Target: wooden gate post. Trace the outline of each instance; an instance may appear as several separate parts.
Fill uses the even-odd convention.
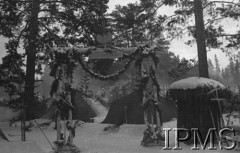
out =
[[[149,107],[158,107],[159,102],[158,98],[157,87],[155,83],[157,83],[156,80],[152,80],[156,77],[151,71],[155,71],[155,66],[152,58],[151,57],[147,57],[142,60],[141,67],[141,78],[142,80],[146,80],[145,89],[141,89],[143,90],[143,105]],[[162,125],[161,121],[160,116],[161,115],[158,108],[157,109],[153,108],[152,111],[153,109],[154,113],[156,116],[157,125],[158,129],[161,129],[161,125]],[[148,118],[147,108],[145,106],[144,108],[144,121],[146,126],[148,127],[149,123]],[[154,103],[149,105],[148,103]],[[153,75],[155,76],[150,76]],[[152,113],[149,114],[152,114],[153,112]]]
[[[57,141],[60,141],[61,139],[61,118],[59,109],[56,116],[57,118]]]

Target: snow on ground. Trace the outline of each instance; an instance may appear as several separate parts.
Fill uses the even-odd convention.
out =
[[[170,85],[169,89],[184,89],[182,90],[190,89],[194,89],[198,87],[209,86],[215,88],[219,88],[217,87],[224,88],[226,87],[222,84],[214,80],[206,78],[195,77],[191,77],[189,78],[183,79],[175,82]]]
[[[110,126],[107,124],[87,123],[80,126],[76,128],[76,136],[74,140],[74,144],[79,147],[82,153],[158,153],[162,152],[169,153],[175,152],[190,153],[195,152],[199,153],[206,152],[204,153],[213,152],[238,152],[235,150],[230,151],[222,150],[204,150],[194,151],[190,149],[193,146],[188,146],[184,144],[180,144],[181,147],[183,147],[182,151],[172,150],[162,150],[163,146],[159,146],[143,147],[140,144],[143,137],[143,132],[146,126],[142,125],[123,125],[118,129],[113,130],[115,131],[109,132],[103,131],[104,127]],[[33,128],[32,131],[26,133],[27,140],[35,141],[37,145],[48,153],[52,151],[51,147],[41,132],[39,128]],[[20,127],[15,128],[3,127],[1,128],[11,141],[20,141],[21,137],[20,136]],[[53,142],[56,138],[56,131],[52,128],[47,128],[43,128],[43,130],[50,142]],[[176,127],[176,120],[169,122],[163,124],[164,128],[172,128]],[[170,147],[174,147],[175,142],[174,141],[174,133],[170,131]],[[0,152],[1,153],[1,148]]]
[[[28,142],[14,142],[10,143],[6,142],[1,142],[0,145],[0,153],[45,153],[45,151],[38,146],[35,142],[30,141]],[[22,149],[23,147],[24,149],[24,150]]]
[[[239,113],[235,111],[231,113],[230,117],[230,119],[228,115],[230,114],[223,114],[224,125],[227,125],[227,122],[229,126],[239,126],[240,128],[240,113]]]

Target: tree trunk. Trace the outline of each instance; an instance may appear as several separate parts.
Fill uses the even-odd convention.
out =
[[[198,54],[199,72],[199,76],[202,77],[209,78],[208,70],[207,55],[206,47],[205,42],[205,33],[204,29],[203,12],[202,1],[200,0],[194,0],[194,8],[195,20],[196,34],[197,46]]]
[[[37,44],[37,36],[39,31],[38,22],[38,15],[40,10],[40,6],[39,0],[35,0],[32,4],[32,8],[31,15],[29,21],[29,26],[28,31],[29,29],[28,41],[28,45],[26,49],[27,60],[26,63],[26,69],[25,88],[25,96],[26,114],[26,119],[29,119],[34,118],[33,112],[31,107],[33,102],[34,102],[34,93],[35,73],[35,64],[36,60]]]

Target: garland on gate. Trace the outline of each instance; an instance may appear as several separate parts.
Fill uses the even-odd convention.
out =
[[[112,79],[113,80],[117,79],[118,75],[119,76],[126,71],[134,60],[138,53],[142,51],[142,48],[138,47],[140,48],[138,48],[132,53],[128,55],[125,54],[124,57],[118,59],[126,59],[127,57],[128,61],[126,63],[125,61],[124,67],[116,72],[112,74],[107,75],[103,75],[95,72],[86,65],[81,55],[80,53],[80,56],[74,56],[74,58],[77,57],[79,57],[75,59],[80,63],[80,64],[84,70],[90,74],[90,76],[92,76],[93,77],[104,81]]]
[[[123,60],[127,59],[127,62],[125,62],[124,67],[116,72],[112,74],[107,75],[103,75],[95,72],[85,64],[84,57],[90,56],[89,55],[93,52],[91,51],[96,50],[96,47],[90,47],[84,52],[79,52],[75,49],[73,48],[69,50],[67,50],[61,49],[56,51],[56,50],[52,52],[54,54],[50,54],[50,58],[52,62],[49,63],[51,70],[51,71],[50,75],[56,77],[56,73],[58,68],[62,65],[66,65],[67,67],[67,72],[66,73],[69,78],[72,78],[72,74],[74,70],[77,66],[76,67],[76,63],[79,63],[85,71],[89,73],[92,77],[105,81],[111,79],[115,79],[120,75],[126,71],[134,60],[136,60],[135,65],[135,66],[139,66],[144,58],[150,56],[152,57],[155,64],[156,65],[158,61],[158,57],[157,57],[155,52],[157,48],[158,47],[153,47],[149,48],[149,45],[143,45],[145,46],[141,46],[137,47],[135,51],[129,54],[124,54],[123,57],[122,57],[118,59]]]
[[[125,64],[123,68],[112,74],[106,75],[102,75],[98,73],[95,72],[86,65],[82,59],[80,59],[79,62],[83,69],[91,75],[89,76],[91,76],[98,79],[105,81],[110,79],[114,79],[113,80],[117,78],[120,74],[124,73],[129,67],[131,64],[133,60],[133,59],[128,60]]]

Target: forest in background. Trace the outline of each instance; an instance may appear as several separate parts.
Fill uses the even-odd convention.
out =
[[[97,41],[96,37],[108,32],[112,33],[112,41],[106,45],[120,47],[135,47],[142,44],[157,45],[159,52],[159,62],[157,70],[157,75],[160,86],[167,86],[174,81],[191,76],[201,76],[210,77],[223,83],[238,93],[239,79],[239,32],[237,28],[235,33],[225,33],[225,25],[222,21],[229,19],[234,22],[238,21],[240,16],[239,9],[240,3],[237,1],[211,1],[207,0],[197,1],[183,0],[179,1],[171,0],[154,0],[146,1],[142,0],[138,3],[130,3],[125,6],[118,5],[113,12],[106,14],[108,0],[60,0],[56,1],[46,0],[25,1],[13,0],[8,1],[0,0],[0,34],[9,40],[6,44],[7,54],[3,59],[0,68],[0,72],[1,84],[10,95],[20,94],[16,85],[19,83],[24,84],[23,95],[28,103],[29,109],[37,104],[38,100],[36,100],[37,94],[35,88],[35,84],[42,80],[36,79],[36,74],[43,74],[42,66],[50,63],[49,59],[44,58],[50,50],[49,46],[67,44],[67,46],[75,46],[84,47],[93,46],[102,47],[101,43]],[[170,41],[176,38],[186,38],[186,44],[191,45],[198,42],[197,36],[203,36],[205,44],[200,45],[198,59],[194,59],[190,60],[182,59],[167,50]],[[94,71],[100,74],[105,75],[114,72],[117,68],[121,68],[121,61],[111,60],[89,60],[89,63]],[[217,55],[214,61],[206,61],[206,48],[211,49],[219,49],[224,52],[229,58],[230,64],[226,68],[220,69]],[[165,6],[170,6],[176,9],[174,15],[170,16],[157,14]],[[129,78],[134,67],[131,67],[128,72],[119,78],[123,80],[128,84]],[[117,84],[114,88],[113,81],[109,81],[103,85],[111,87],[113,86],[111,90],[123,90],[125,89],[113,89],[119,87]],[[17,51],[21,46],[26,52],[22,54]],[[193,19],[195,15],[200,15],[201,21]],[[198,30],[199,25],[204,28]],[[70,70],[70,74],[74,70]]]

